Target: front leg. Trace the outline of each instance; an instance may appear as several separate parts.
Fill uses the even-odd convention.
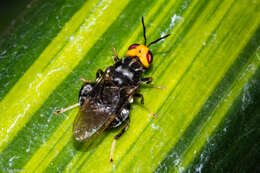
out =
[[[115,48],[113,46],[112,49],[114,53],[114,55],[112,55],[112,57],[115,63],[119,62],[118,54]]]

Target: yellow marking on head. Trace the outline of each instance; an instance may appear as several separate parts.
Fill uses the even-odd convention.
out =
[[[126,55],[130,56],[131,57],[137,56],[142,64],[143,64],[144,67],[148,68],[150,64],[149,63],[147,57],[148,51],[149,53],[149,48],[147,46],[143,45],[136,45],[135,47],[134,45],[132,49],[130,45],[130,47],[128,51],[127,50]]]

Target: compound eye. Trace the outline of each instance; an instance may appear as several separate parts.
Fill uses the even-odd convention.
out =
[[[153,59],[153,57],[151,51],[149,50],[146,55],[148,63],[151,64]]]
[[[129,46],[128,50],[134,49],[140,44],[131,44],[133,45]]]

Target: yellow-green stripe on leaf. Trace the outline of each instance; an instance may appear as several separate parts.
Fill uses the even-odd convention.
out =
[[[224,119],[235,113],[231,107],[240,99],[244,100],[240,96],[246,86],[258,72],[260,62],[259,53],[259,22],[260,14],[258,8],[260,4],[258,1],[230,0],[218,1],[196,0],[171,0],[145,1],[93,0],[81,1],[74,8],[72,0],[60,0],[52,5],[56,13],[44,8],[44,2],[34,1],[24,10],[25,24],[22,17],[17,18],[17,28],[2,36],[0,51],[0,80],[1,84],[0,105],[0,172],[12,172],[16,171],[33,172],[180,172],[206,169],[212,163],[200,162],[203,166],[197,166],[197,161],[208,144],[208,140],[214,137],[219,130]],[[164,90],[144,86],[139,90],[144,96],[145,105],[159,116],[156,120],[144,109],[134,103],[131,107],[131,121],[128,131],[118,140],[114,156],[114,163],[109,163],[109,154],[113,138],[120,130],[108,130],[102,135],[93,140],[92,146],[79,145],[73,140],[72,125],[78,109],[73,110],[58,116],[51,113],[57,109],[77,103],[78,91],[81,86],[80,76],[90,80],[95,79],[95,74],[98,68],[104,69],[113,64],[111,47],[116,47],[120,57],[124,57],[128,46],[134,43],[143,43],[143,37],[141,21],[143,15],[146,26],[148,43],[166,34],[172,34],[167,38],[152,46],[151,50],[154,58],[153,63],[145,76],[152,76],[154,85],[166,86]],[[35,22],[38,8],[49,21],[45,23]],[[54,15],[68,8],[74,9],[73,13],[70,18],[60,15]],[[45,36],[50,40],[41,41],[40,37],[33,37],[41,31],[46,34],[49,29],[51,34]],[[40,47],[34,55],[32,50],[38,41]],[[50,27],[59,25],[59,19],[62,24],[59,29]],[[216,170],[221,170],[221,164],[216,164]],[[222,139],[225,144],[227,138],[224,134]],[[245,173],[249,167],[241,167]],[[250,146],[250,140],[243,145]],[[249,136],[255,133],[254,127]],[[39,21],[44,16],[39,15]],[[14,80],[9,76],[15,75]],[[251,96],[256,99],[256,94]],[[244,54],[247,50],[250,54]],[[237,168],[241,165],[235,164]],[[250,161],[245,159],[245,163]]]

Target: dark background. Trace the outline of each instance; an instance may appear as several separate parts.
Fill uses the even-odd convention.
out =
[[[0,34],[6,31],[6,29],[12,24],[10,23],[14,23],[16,18],[19,17],[19,13],[20,15],[29,4],[32,0],[1,0],[0,5]]]

